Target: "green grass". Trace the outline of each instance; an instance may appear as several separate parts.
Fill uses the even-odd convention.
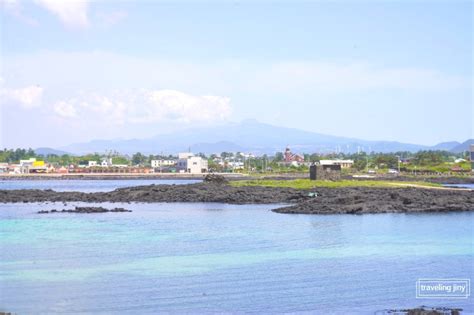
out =
[[[299,189],[309,189],[321,187],[330,188],[353,187],[406,187],[416,185],[416,186],[431,187],[442,187],[442,185],[434,183],[410,181],[409,182],[395,181],[359,180],[348,180],[330,181],[322,180],[312,181],[308,179],[282,180],[250,180],[232,181],[231,185],[236,187],[247,186],[283,187]]]

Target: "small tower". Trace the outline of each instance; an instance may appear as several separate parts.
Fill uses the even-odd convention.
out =
[[[293,154],[291,152],[290,148],[287,146],[284,153],[284,158],[285,162],[291,162],[293,159]]]

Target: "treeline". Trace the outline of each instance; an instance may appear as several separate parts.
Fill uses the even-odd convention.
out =
[[[29,148],[30,149],[21,149],[19,148],[14,150],[12,149],[8,149],[0,150],[0,162],[7,163],[15,163],[19,162],[19,160],[32,158],[36,157],[36,155],[33,149]]]
[[[368,154],[364,152],[349,154],[342,153],[336,154],[304,154],[305,162],[315,162],[325,159],[349,159],[354,161],[354,169],[363,170],[369,167],[397,168],[399,160],[404,162],[412,166],[424,167],[454,162],[456,158],[463,158],[468,159],[466,153],[454,153],[446,151],[420,151],[415,153],[404,151],[403,152],[385,153],[374,153]],[[50,154],[45,156],[36,154],[32,148],[24,149],[19,148],[17,149],[8,149],[0,150],[0,162],[7,163],[18,163],[20,160],[32,158],[42,159],[50,163],[64,166],[73,164],[76,165],[87,165],[89,161],[101,162],[103,158],[112,158],[113,164],[134,165],[142,165],[146,166],[151,164],[151,160],[176,158],[176,156],[168,155],[147,155],[137,152],[131,156],[121,155],[117,152],[111,152],[104,154],[93,153],[81,156],[77,156],[68,154],[60,155]],[[197,155],[210,160],[211,165],[214,159],[218,157],[225,159],[238,160],[246,162],[247,167],[261,168],[268,167],[279,168],[278,163],[284,160],[282,152],[277,152],[272,156],[263,155],[258,157],[248,158],[244,159],[239,153],[223,152],[219,155],[215,153],[207,156],[202,153],[198,153]]]
[[[0,163],[19,163],[20,160],[24,160],[32,158],[36,158],[39,160],[44,160],[50,163],[65,166],[73,164],[74,165],[87,165],[90,160],[99,163],[105,158],[112,158],[114,164],[133,165],[143,165],[150,164],[153,159],[167,159],[172,158],[172,156],[152,155],[145,155],[139,152],[135,153],[131,157],[126,155],[122,155],[117,152],[111,152],[104,154],[95,153],[79,156],[68,154],[59,155],[53,154],[43,155],[39,155],[31,148],[25,149],[19,148],[17,149],[6,149],[0,150]]]

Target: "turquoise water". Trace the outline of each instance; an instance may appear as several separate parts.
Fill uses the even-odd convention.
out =
[[[0,190],[35,189],[51,189],[55,191],[69,191],[92,192],[99,192],[112,191],[118,188],[156,184],[154,185],[163,184],[174,185],[187,184],[201,182],[201,180],[190,180],[180,179],[176,180],[170,179],[138,179],[110,180],[75,180],[71,179],[65,180],[57,180],[53,179],[47,180],[25,180],[0,180]]]
[[[261,313],[300,312],[373,314],[376,310],[424,305],[462,307],[469,313],[474,312],[472,297],[458,300],[415,298],[415,283],[418,278],[473,278],[474,242],[474,213],[428,214],[331,215],[321,216],[276,214],[268,210],[275,206],[263,205],[190,204],[101,204],[107,206],[122,206],[134,211],[130,213],[78,214],[35,214],[40,209],[63,209],[63,204],[0,204],[0,310],[21,313],[133,313],[137,314],[166,312],[197,313],[232,312]],[[68,208],[83,203],[69,203]]]

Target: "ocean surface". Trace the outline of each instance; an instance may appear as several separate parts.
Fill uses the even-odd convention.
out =
[[[180,179],[176,180],[172,179],[138,179],[108,180],[64,180],[51,179],[47,180],[0,180],[0,190],[33,189],[51,189],[55,191],[69,191],[92,192],[101,192],[112,191],[118,188],[138,186],[156,184],[154,185],[165,184],[174,185],[187,184],[200,182],[203,180],[190,180]]]
[[[462,307],[466,313],[474,313],[473,299],[416,299],[415,285],[418,278],[474,278],[474,213],[346,215],[326,215],[322,216],[279,214],[269,211],[276,205],[233,205],[204,203],[100,204],[107,207],[124,207],[134,211],[129,213],[78,214],[36,214],[38,210],[71,208],[82,203],[36,204],[0,204],[0,310],[25,314],[48,313],[125,313],[129,314],[230,312],[264,314],[281,313],[350,313],[373,314],[378,310],[426,305],[435,306]]]

